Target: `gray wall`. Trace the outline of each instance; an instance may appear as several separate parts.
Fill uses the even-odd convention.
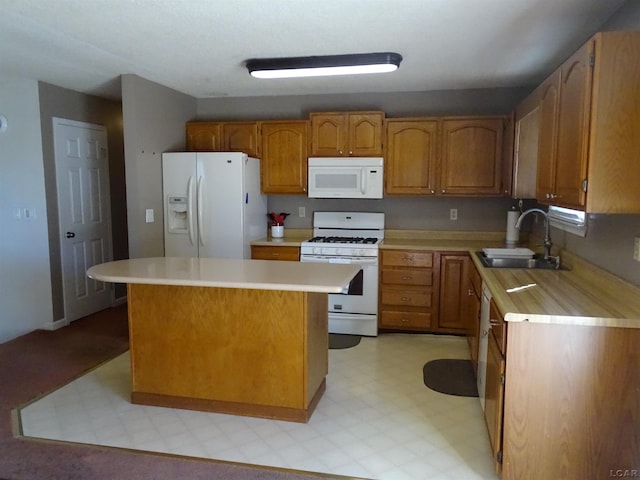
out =
[[[40,114],[47,209],[49,249],[54,320],[64,319],[64,304],[61,267],[60,243],[52,117],[56,117],[100,125],[107,129],[108,140],[113,256],[114,260],[128,258],[125,175],[124,168],[124,153],[122,123],[122,108],[120,103],[84,94],[45,83],[40,81],[39,86]],[[115,294],[116,298],[126,296],[126,288],[118,285]]]
[[[166,151],[177,151],[185,149],[185,122],[195,117],[196,111],[196,102],[194,98],[135,75],[122,75],[122,99],[125,151],[126,184],[129,249],[130,258],[164,256],[163,235],[163,212],[161,154]],[[145,209],[154,209],[155,223],[145,223]]]
[[[0,343],[4,342],[35,329],[52,327],[51,287],[49,263],[49,248],[47,238],[47,216],[39,110],[37,81],[0,75],[0,114],[8,118],[8,129],[0,134],[0,221],[2,225],[0,231]],[[35,216],[28,220],[23,217],[18,221],[16,211],[24,212],[24,208],[31,209]]]
[[[387,117],[399,117],[433,115],[463,115],[504,114],[509,113],[518,102],[532,90],[532,86],[521,88],[455,90],[420,92],[351,94],[288,96],[225,98],[207,98],[198,100],[197,116],[198,120],[289,119],[299,119],[308,118],[309,112],[361,110],[383,110]]]

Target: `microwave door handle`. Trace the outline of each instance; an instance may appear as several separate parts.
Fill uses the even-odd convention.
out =
[[[367,169],[365,168],[362,169],[363,173],[361,177],[361,191],[362,195],[365,195],[366,193],[366,185]]]

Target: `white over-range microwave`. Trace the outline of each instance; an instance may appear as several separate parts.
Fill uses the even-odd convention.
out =
[[[367,198],[378,199],[383,198],[383,157],[310,157],[308,161],[308,198]]]

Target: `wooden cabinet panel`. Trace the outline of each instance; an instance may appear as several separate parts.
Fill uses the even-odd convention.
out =
[[[501,168],[503,121],[502,117],[487,118],[451,119],[443,120],[442,153],[440,180],[440,194],[497,195],[501,194]]]
[[[329,157],[342,156],[346,145],[347,129],[347,120],[344,114],[316,113],[310,114],[311,128],[311,154],[314,156],[324,156]]]
[[[640,176],[640,143],[635,140],[640,123],[640,97],[637,93],[640,88],[640,70],[631,66],[640,63],[640,31],[622,32],[599,32],[578,50],[537,89],[541,91],[539,122],[537,197],[539,202],[584,210],[590,213],[640,213],[640,191],[637,187],[637,180]]]
[[[437,286],[432,285],[435,278],[434,271],[434,253],[414,250],[381,250],[380,255],[379,318],[379,329],[386,329],[412,331],[428,331],[434,326],[434,322],[437,316]]]
[[[541,84],[540,89],[539,123],[540,125],[538,145],[538,159],[536,193],[536,198],[540,201],[546,201],[554,191],[555,183],[556,143],[560,89],[560,72],[559,70]]]
[[[503,428],[504,394],[504,386],[505,360],[494,338],[489,335],[487,358],[485,396],[485,407],[484,414],[489,436],[496,472],[500,474],[501,468],[501,459]]]
[[[310,114],[311,128],[311,156],[329,157],[352,156],[382,156],[383,112],[320,112]]]
[[[423,312],[394,311],[385,309],[380,313],[380,324],[387,328],[414,331],[423,331],[428,330],[431,324],[431,313]]]
[[[419,270],[415,269],[396,269],[392,270],[386,269],[382,269],[381,274],[381,280],[385,283],[409,285],[418,285],[433,286],[433,271],[430,269],[423,269]]]
[[[274,246],[252,245],[251,248],[251,259],[268,260],[295,261],[299,261],[300,253],[300,248],[293,246]]]
[[[403,287],[396,287],[386,286],[382,293],[382,303],[386,305],[395,305],[421,307],[431,307],[432,303],[432,293],[431,289],[419,289]]]
[[[384,113],[380,112],[374,113],[350,113],[348,116],[348,156],[378,156],[382,155],[383,146],[382,142]]]
[[[258,122],[228,122],[222,124],[223,150],[230,151],[243,152],[252,157],[260,157],[259,145]]]
[[[506,336],[507,326],[494,301],[491,299],[490,306],[490,325],[491,333],[495,340],[501,352],[504,356],[506,353]]]
[[[243,152],[253,157],[259,157],[259,147],[258,143],[259,135],[257,122],[190,122],[186,124],[186,149],[189,151],[234,151]]]
[[[221,151],[222,145],[221,123],[217,122],[190,122],[186,124],[186,151]]]
[[[467,318],[469,297],[468,293],[469,279],[469,272],[471,264],[471,260],[468,254],[451,254],[445,253],[440,255],[440,309],[438,317],[438,325],[441,329],[453,332],[466,333],[468,322]]]
[[[398,250],[384,250],[382,257],[382,266],[395,266],[418,267],[433,267],[434,257],[434,253],[422,251]]]
[[[385,163],[385,194],[435,194],[436,184],[436,173],[438,148],[438,121],[425,119],[403,120],[392,119],[386,121]]]
[[[309,125],[308,121],[302,120],[298,121],[273,121],[261,123],[262,156],[261,161],[261,188],[263,193],[272,194],[302,194],[306,192],[307,188],[308,129]]]
[[[584,181],[587,177],[588,132],[589,127],[590,113],[592,70],[590,63],[593,52],[593,41],[586,44],[567,60],[561,67],[561,91],[559,107],[555,183],[554,200],[566,207],[583,208],[585,204],[585,192],[582,187]]]

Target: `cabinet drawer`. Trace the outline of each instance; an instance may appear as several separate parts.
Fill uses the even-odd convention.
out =
[[[431,322],[431,313],[413,312],[406,312],[386,310],[382,310],[380,316],[380,327],[396,328],[419,329],[429,329]]]
[[[384,250],[382,253],[382,265],[387,266],[423,267],[433,267],[433,252],[405,251],[399,250],[395,251],[391,250]]]
[[[491,324],[490,329],[502,354],[505,355],[506,345],[506,325],[502,316],[497,308],[495,302],[491,299],[490,306],[490,320]]]
[[[393,270],[384,269],[382,272],[382,283],[387,284],[418,285],[433,286],[433,272],[431,269]]]
[[[421,307],[430,307],[432,304],[432,292],[428,289],[394,289],[386,287],[382,289],[381,296],[381,303],[385,305],[395,305]]]
[[[299,247],[291,246],[279,246],[275,247],[267,246],[251,246],[251,259],[270,260],[299,261]]]

